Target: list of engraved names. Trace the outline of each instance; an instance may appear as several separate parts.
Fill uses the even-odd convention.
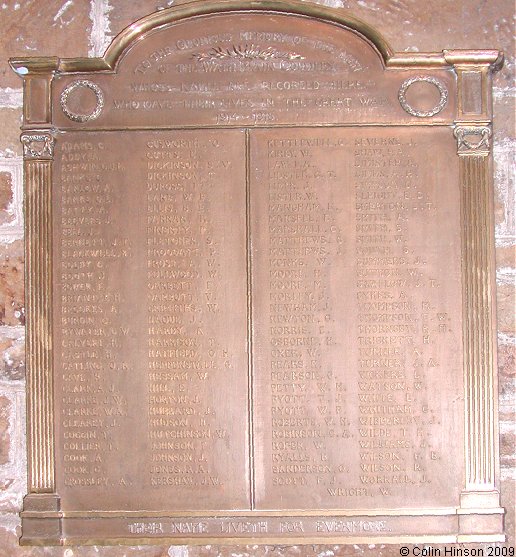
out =
[[[437,179],[454,171],[449,150],[436,148],[436,140],[449,141],[447,131],[363,128],[134,132],[125,134],[127,156],[121,161],[110,146],[116,139],[112,132],[73,132],[58,142],[54,207],[57,331],[55,360],[59,447],[57,457],[63,505],[86,506],[93,493],[108,492],[111,508],[139,505],[177,510],[226,509],[305,509],[364,508],[380,498],[388,508],[406,504],[411,494],[427,505],[445,505],[455,501],[462,450],[450,440],[462,436],[460,354],[452,348],[460,340],[461,318],[452,301],[461,297],[459,247],[445,240],[457,234],[459,195]],[[443,401],[439,395],[443,380],[453,397]],[[453,418],[444,432],[440,420],[449,413]],[[426,154],[432,142],[434,171]],[[436,483],[449,485],[449,490],[435,490]]]
[[[209,505],[248,506],[249,488],[244,472],[247,467],[247,409],[246,300],[245,211],[245,177],[243,132],[234,132],[221,137],[213,133],[186,132],[161,134],[132,134],[127,147],[133,157],[115,161],[110,148],[114,135],[99,134],[99,141],[72,137],[61,145],[58,162],[60,185],[55,197],[55,226],[60,248],[55,255],[59,272],[57,313],[62,317],[57,337],[57,384],[61,421],[58,434],[63,440],[59,464],[63,471],[63,497],[72,492],[79,502],[93,490],[111,490],[113,506],[139,498],[147,504],[161,507],[174,493],[173,504],[180,508]],[[127,174],[132,177],[132,191],[127,191]],[[228,451],[235,465],[228,466]]]

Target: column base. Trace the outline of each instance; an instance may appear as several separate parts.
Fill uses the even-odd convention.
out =
[[[22,522],[22,534],[19,541],[21,545],[37,545],[41,546],[50,545],[62,545],[62,521],[60,513],[60,497],[55,494],[41,493],[43,494],[29,494],[24,499],[24,503],[23,510],[21,514]]]
[[[491,491],[463,491],[460,496],[460,509],[491,509],[500,508],[500,493],[496,489]]]
[[[501,542],[505,541],[504,528],[504,517],[505,511],[500,505],[500,495],[498,491],[495,490],[491,491],[470,491],[461,493],[461,507],[457,510],[458,516],[459,532],[458,543],[471,543],[489,540],[492,542]]]

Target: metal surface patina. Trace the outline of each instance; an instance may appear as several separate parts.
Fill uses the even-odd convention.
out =
[[[503,63],[499,51],[444,51],[440,53],[394,53],[374,29],[343,11],[296,1],[207,1],[189,3],[150,15],[122,31],[101,59],[29,58],[10,62],[24,80],[24,128],[26,235],[29,492],[24,502],[22,544],[115,544],[503,542],[503,511],[499,502],[491,164],[491,76]]]

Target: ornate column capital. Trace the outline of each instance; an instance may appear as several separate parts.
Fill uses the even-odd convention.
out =
[[[54,156],[55,137],[49,130],[30,130],[22,133],[20,139],[23,146],[23,154],[25,160],[53,160]]]
[[[489,155],[491,148],[491,140],[492,133],[490,125],[463,125],[457,124],[454,130],[454,135],[457,140],[457,153],[460,155],[472,155],[485,156]]]

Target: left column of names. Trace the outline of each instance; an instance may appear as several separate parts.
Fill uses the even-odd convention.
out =
[[[58,143],[53,197],[54,215],[54,333],[56,453],[57,483],[63,509],[168,509],[177,511],[214,508],[222,505],[228,509],[249,507],[247,326],[246,243],[245,140],[241,131],[218,134],[211,132],[125,132],[123,142],[112,132],[70,133]]]
[[[55,348],[57,427],[59,432],[61,456],[58,460],[60,491],[88,493],[121,485],[129,481],[121,475],[115,479],[110,473],[110,462],[120,448],[120,435],[129,413],[129,399],[120,379],[135,367],[123,356],[135,330],[122,315],[127,298],[122,282],[114,280],[134,257],[134,241],[129,230],[121,226],[120,219],[124,209],[121,205],[123,177],[127,169],[125,162],[111,155],[105,143],[96,138],[85,140],[65,140],[61,142],[58,159],[59,177],[54,188],[54,274],[56,286],[54,318]]]

